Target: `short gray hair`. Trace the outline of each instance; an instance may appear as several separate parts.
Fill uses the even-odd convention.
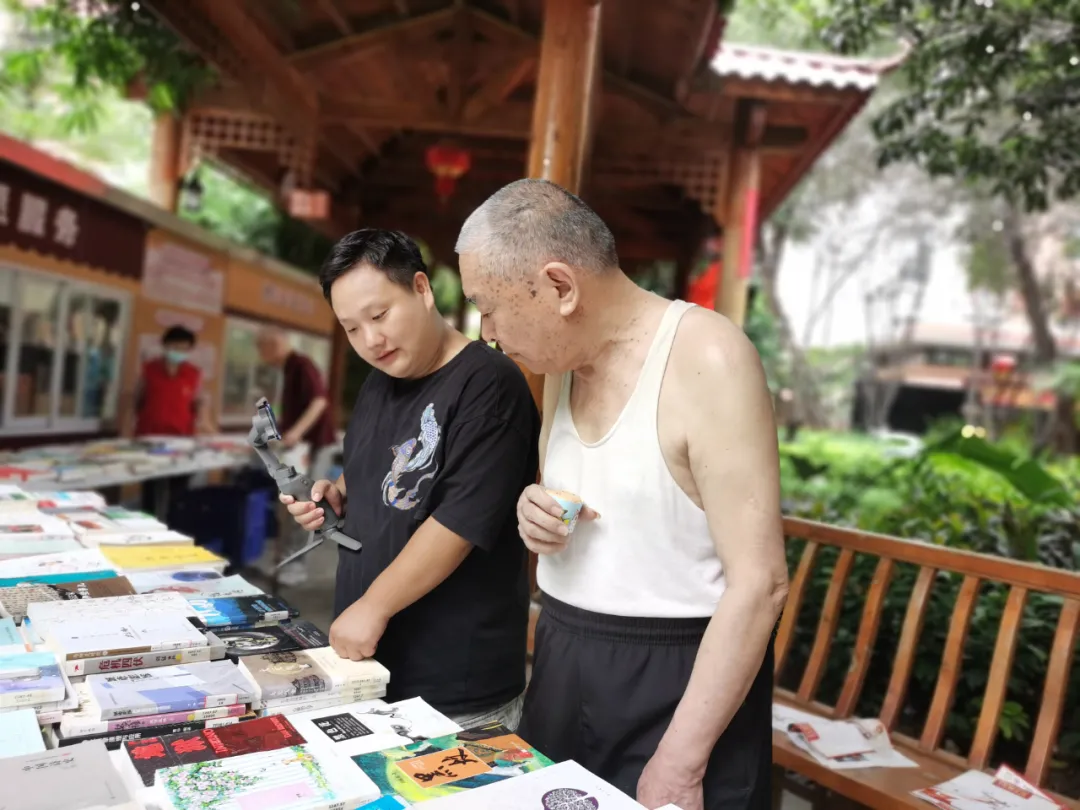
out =
[[[509,277],[521,275],[548,262],[557,261],[588,272],[601,273],[619,267],[614,236],[602,219],[579,198],[554,183],[538,179],[524,179],[508,184],[491,196],[469,216],[462,228],[455,249],[458,254],[469,253],[476,254],[482,271]]]

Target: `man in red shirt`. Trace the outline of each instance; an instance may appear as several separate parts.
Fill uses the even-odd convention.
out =
[[[309,447],[309,474],[315,481],[325,477],[330,464],[327,456],[336,440],[332,411],[325,382],[322,374],[309,357],[292,349],[285,331],[278,327],[268,325],[262,329],[258,337],[258,349],[263,363],[282,368],[283,372],[280,413],[276,415],[284,446],[291,448],[304,441]],[[282,558],[302,547],[308,541],[308,535],[292,519],[286,510],[282,509],[279,522],[280,530],[279,541]],[[306,556],[282,569],[277,580],[285,585],[296,586],[307,578]]]
[[[201,370],[188,359],[197,339],[190,330],[178,325],[168,328],[162,338],[163,354],[145,363],[136,389],[134,411],[136,415],[135,436],[191,436],[198,432],[212,432],[202,394]],[[186,488],[190,476],[181,476],[162,480],[143,482],[143,509],[164,518],[168,499],[172,492]]]

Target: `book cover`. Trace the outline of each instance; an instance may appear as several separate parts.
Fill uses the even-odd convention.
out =
[[[79,810],[86,807],[101,810],[130,806],[131,796],[109,757],[107,749],[102,743],[92,742],[87,744],[0,760],[0,784],[5,785],[0,795],[0,810]],[[43,790],[42,785],[47,785],[49,789]]]
[[[329,646],[329,639],[319,628],[307,621],[299,620],[276,626],[238,630],[218,630],[214,633],[224,642],[228,656],[239,657],[277,652],[287,652]]]
[[[68,737],[58,730],[55,734],[56,746],[65,746],[76,745],[86,741],[94,740],[103,742],[110,751],[118,750],[126,743],[145,739],[192,732],[207,728],[213,728],[236,723],[244,719],[255,719],[253,712],[239,717],[223,718],[212,720],[199,721],[104,732],[76,737]]]
[[[493,723],[457,733],[380,751],[356,755],[351,758],[378,786],[382,795],[399,795],[411,804],[450,796],[488,786],[551,766],[551,761],[501,724]]]
[[[30,604],[27,608],[27,616],[43,639],[50,625],[74,620],[126,618],[133,615],[158,614],[170,614],[184,617],[197,618],[197,613],[181,595],[169,593],[156,594],[140,594],[98,598],[82,601],[67,600]]]
[[[238,666],[246,672],[259,687],[259,700],[263,702],[289,697],[341,691],[347,686],[364,687],[385,685],[389,680],[389,672],[373,658],[356,662],[340,658],[330,646],[304,650],[247,656],[240,659]]]
[[[342,755],[354,756],[420,742],[461,732],[462,728],[449,718],[433,709],[422,698],[414,698],[390,704],[377,700],[350,704],[327,709],[290,714],[293,725],[312,745],[329,745]]]
[[[207,646],[205,636],[183,615],[171,613],[147,613],[126,618],[115,617],[105,620],[96,616],[92,617],[50,622],[43,633],[47,646],[65,660],[95,659],[174,651]]]
[[[988,807],[1004,810],[1060,810],[1060,806],[1032,786],[1014,778],[1002,778],[1001,774],[992,775],[979,771],[968,771],[950,780],[929,788],[912,791],[913,795],[943,810],[983,810]]]
[[[100,551],[110,563],[124,573],[198,567],[224,570],[229,561],[200,546],[179,544],[175,545],[166,544],[150,546],[103,546]]]
[[[22,636],[19,632],[13,619],[9,617],[0,618],[0,654],[11,654],[28,651],[24,640]]]
[[[35,706],[63,700],[67,692],[65,681],[61,674],[59,663],[56,656],[47,652],[25,652],[0,656],[0,708]]]
[[[35,495],[37,509],[47,514],[71,510],[84,509],[97,509],[106,507],[106,500],[98,493],[90,491],[61,491]]]
[[[33,708],[22,708],[0,716],[0,759],[4,758],[36,753],[45,751],[46,747],[38,722],[36,713]]]
[[[86,679],[102,719],[147,715],[251,703],[255,698],[255,687],[231,661],[213,661],[114,674],[88,675]]]
[[[213,630],[239,630],[280,623],[300,614],[280,597],[267,595],[221,598],[188,598],[189,603],[206,625]]]
[[[0,510],[0,553],[3,553],[4,543],[9,540],[36,540],[40,541],[59,540],[70,540],[74,538],[74,531],[64,520],[40,512],[35,509],[34,511],[23,511],[6,513]]]
[[[285,716],[254,719],[217,728],[206,729],[125,743],[125,747],[144,785],[151,786],[155,783],[155,772],[164,768],[259,752],[270,751],[303,744],[305,740]]]
[[[240,716],[247,712],[247,707],[241,704],[205,709],[105,720],[101,718],[99,708],[94,701],[91,693],[85,682],[73,686],[79,698],[79,707],[76,711],[66,713],[60,721],[59,730],[65,737],[78,737],[112,732],[200,722]]]
[[[383,698],[386,692],[385,687],[369,687],[365,688],[350,688],[341,692],[294,696],[252,705],[263,717],[275,714],[291,714],[318,710],[333,709],[354,703],[369,701]]]
[[[261,752],[172,767],[158,772],[156,778],[169,800],[171,810],[308,810],[351,810],[378,797],[378,789],[360,771],[328,752],[316,752],[302,745],[265,752]]]
[[[83,676],[93,674],[152,668],[177,665],[183,665],[213,660],[211,646],[205,645],[176,650],[157,652],[146,652],[81,659],[68,659],[62,663],[63,671],[70,676]]]
[[[117,572],[111,562],[97,549],[85,549],[78,551],[41,555],[0,561],[0,587],[16,586],[22,583],[50,583],[67,582],[75,580],[93,580],[117,576]]]
[[[71,600],[82,599],[97,599],[133,595],[137,595],[128,578],[121,576],[116,576],[104,579],[62,582],[47,586],[56,588],[63,599]]]
[[[633,799],[588,771],[576,762],[568,761],[488,786],[482,791],[458,792],[441,800],[437,806],[441,810],[642,810],[642,806]]]
[[[132,583],[138,593],[149,593],[173,591],[188,597],[218,598],[261,595],[263,590],[248,582],[240,574],[225,577],[216,571],[208,570],[187,570],[183,571],[141,573],[130,575]]]

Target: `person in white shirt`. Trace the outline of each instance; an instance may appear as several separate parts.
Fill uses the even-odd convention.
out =
[[[527,486],[518,502],[519,531],[527,547],[540,555],[537,575],[545,606],[536,631],[534,668],[520,729],[521,736],[556,760],[574,759],[652,809],[673,803],[683,810],[768,808],[771,798],[772,636],[788,591],[780,508],[777,438],[770,396],[757,352],[742,331],[721,315],[642,290],[620,270],[613,235],[601,219],[576,196],[545,180],[521,180],[500,189],[469,217],[456,244],[464,291],[483,316],[482,336],[532,371],[546,375],[540,450],[542,485]],[[560,519],[563,510],[544,487],[575,493],[587,504],[572,535]]]

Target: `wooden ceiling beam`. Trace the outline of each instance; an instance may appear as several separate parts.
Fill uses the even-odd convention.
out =
[[[444,25],[453,19],[457,11],[453,5],[433,12],[403,19],[356,32],[349,36],[289,54],[289,61],[300,71],[311,71],[331,63],[341,58],[376,49],[393,42],[398,36]]]
[[[721,17],[718,3],[709,2],[701,4],[702,11],[701,15],[695,22],[694,29],[700,32],[694,47],[687,53],[687,60],[676,81],[675,89],[676,97],[680,102],[684,101],[690,90],[692,80],[700,65],[710,44],[717,40],[717,33],[716,29]]]
[[[537,58],[533,52],[524,55],[515,54],[508,58],[502,67],[498,69],[487,78],[484,83],[472,96],[465,105],[462,116],[465,121],[475,121],[482,118],[503,103],[526,78],[536,70]]]
[[[470,15],[464,0],[454,0],[453,36],[450,49],[449,70],[449,81],[447,89],[447,105],[451,120],[460,120],[466,100],[466,84],[469,79],[473,57],[473,34]]]
[[[353,28],[337,6],[334,0],[315,0],[315,3],[319,10],[328,17],[343,35],[347,37],[354,33]]]
[[[837,106],[846,104],[868,93],[852,88],[838,88],[830,86],[815,86],[804,83],[794,84],[772,81],[721,76],[710,70],[706,70],[699,73],[690,83],[689,92],[703,94],[708,96],[718,94],[729,97],[779,102]]]

